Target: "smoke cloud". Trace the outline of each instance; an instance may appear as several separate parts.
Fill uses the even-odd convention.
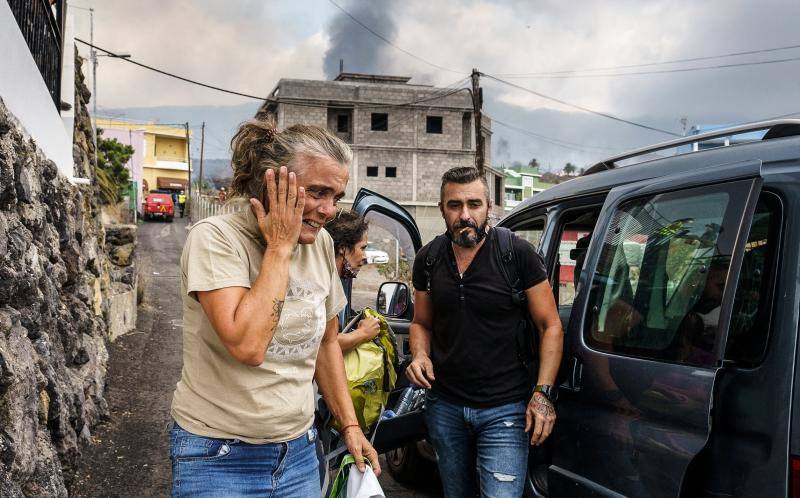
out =
[[[511,160],[509,149],[509,142],[507,138],[501,137],[495,143],[495,163],[506,164],[506,165],[510,164]]]
[[[339,74],[339,62],[343,59],[345,72],[377,73],[391,73],[389,60],[386,55],[387,50],[394,50],[365,29],[344,13],[337,9],[337,13],[331,21],[328,28],[330,45],[325,54],[323,69],[327,77],[332,79]],[[393,40],[397,33],[397,27],[394,21],[390,2],[383,0],[376,0],[367,2],[350,1],[340,3],[342,7],[363,23],[389,40]]]

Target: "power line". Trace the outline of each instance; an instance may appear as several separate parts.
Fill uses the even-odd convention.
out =
[[[506,77],[517,76],[538,76],[564,74],[570,73],[595,71],[628,69],[680,63],[693,62],[722,58],[763,53],[800,48],[800,45],[789,45],[787,46],[776,47],[770,48],[729,53],[691,58],[676,59],[656,62],[614,66],[556,71],[549,71],[525,73],[516,73],[498,74],[498,76]]]
[[[106,115],[98,114],[97,119],[105,119],[112,122],[118,122],[123,125],[126,124],[146,126],[157,126],[181,128],[182,130],[185,126],[185,122],[179,123],[166,123],[149,120],[144,120],[124,117],[124,115]]]
[[[596,111],[592,109],[565,101],[551,96],[546,95],[536,91],[499,78],[490,74],[482,73],[480,74],[498,82],[529,93],[554,102],[586,112],[641,128],[666,134],[677,137],[681,137],[682,135],[666,130],[639,123],[618,117],[604,112]]]
[[[226,89],[197,81],[147,65],[127,57],[120,59],[166,76],[178,79],[182,81],[229,94],[265,101],[279,102],[277,100],[266,97],[262,97]],[[435,95],[422,98],[414,101],[403,103],[368,104],[360,106],[361,108],[376,107],[400,107],[442,98],[456,93],[463,89],[458,89],[450,93],[440,96]],[[119,58],[118,55],[108,50],[92,44],[75,37],[76,41],[115,57]],[[333,107],[326,104],[298,104],[291,102],[285,102],[294,105],[302,105],[308,107]],[[466,78],[462,78],[458,83],[466,80]]]
[[[257,96],[240,92],[225,89],[204,83],[181,76],[141,63],[134,60],[129,57],[121,57],[117,54],[87,42],[76,37],[75,40],[92,48],[103,52],[114,57],[155,72],[196,85],[215,90],[226,93],[248,98],[256,99],[263,102],[266,98],[262,96]]]
[[[493,118],[491,118],[492,123],[497,124],[518,132],[557,146],[572,150],[588,152],[590,148],[600,150],[611,151],[618,150],[616,149],[592,145],[575,143],[550,137],[522,128],[515,126]]]
[[[514,76],[507,76],[508,78],[523,79],[566,79],[589,78],[598,78],[630,76],[660,74],[690,72],[750,66],[762,65],[800,61],[800,57],[790,57],[792,58],[777,59],[762,61],[756,61],[708,66],[704,66],[688,68],[680,68],[660,70],[631,72],[615,73],[587,74],[560,75]]]
[[[229,153],[230,151],[230,143],[227,143],[214,134],[209,131],[209,127],[207,125],[205,132],[206,138],[216,143],[215,147],[215,151]],[[194,128],[200,127],[198,125],[194,125]],[[210,145],[207,142],[206,146]]]
[[[371,28],[355,17],[333,0],[329,0],[329,2],[356,23],[363,28],[387,44],[407,55],[435,68],[454,73],[461,74],[468,74],[463,71],[460,71],[444,67],[427,60],[412,53],[396,45],[382,35]]]
[[[471,89],[459,86],[466,82],[470,78],[464,78],[450,84],[424,99],[415,103],[418,104],[424,102],[432,102],[436,100],[444,98],[462,91],[467,91],[469,94]],[[410,113],[412,114],[405,117],[406,118],[401,118],[395,122],[394,126],[401,126],[415,119],[415,113]],[[430,111],[435,105],[429,105],[427,106],[422,106],[415,110],[424,111]]]

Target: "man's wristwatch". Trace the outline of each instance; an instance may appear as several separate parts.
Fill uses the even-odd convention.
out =
[[[539,384],[534,387],[534,393],[538,392],[543,394],[552,404],[557,400],[558,394],[558,388],[554,386],[550,385],[543,385]]]

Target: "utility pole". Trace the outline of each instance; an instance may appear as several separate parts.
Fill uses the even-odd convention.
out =
[[[471,77],[472,83],[472,94],[474,114],[475,130],[475,166],[483,177],[485,172],[484,165],[484,143],[482,133],[482,90],[479,83],[480,74],[477,69],[473,68]]]
[[[92,46],[90,51],[90,55],[92,66],[92,76],[93,88],[92,93],[93,117],[93,144],[95,153],[94,158],[94,168],[97,169],[97,100],[97,85],[96,78],[98,61],[97,60],[97,52],[93,45],[93,15],[94,9],[89,7],[90,19],[90,43]]]
[[[91,97],[92,103],[92,139],[95,152],[94,163],[95,170],[97,167],[97,89],[97,77],[98,57],[100,56],[94,46],[93,33],[93,19],[94,9],[74,5],[70,5],[70,9],[77,9],[89,12],[90,18],[90,59],[92,66],[92,93]],[[108,57],[127,58],[131,56],[130,54],[117,54],[113,55],[103,55]]]
[[[204,134],[205,124],[203,121],[201,128],[201,143],[200,156],[199,179],[199,192],[202,192],[203,178],[203,170],[204,148]]]
[[[187,188],[188,192],[186,193],[187,197],[187,201],[191,199],[191,178],[192,174],[191,161],[190,136],[190,132],[189,123],[185,122],[184,126],[187,146],[187,157],[188,173]],[[190,212],[190,220],[191,218],[191,210]]]

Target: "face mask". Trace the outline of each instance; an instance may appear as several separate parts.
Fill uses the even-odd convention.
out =
[[[340,277],[348,279],[353,279],[357,277],[357,272],[353,270],[352,266],[350,264],[346,258],[343,259],[343,265]]]

